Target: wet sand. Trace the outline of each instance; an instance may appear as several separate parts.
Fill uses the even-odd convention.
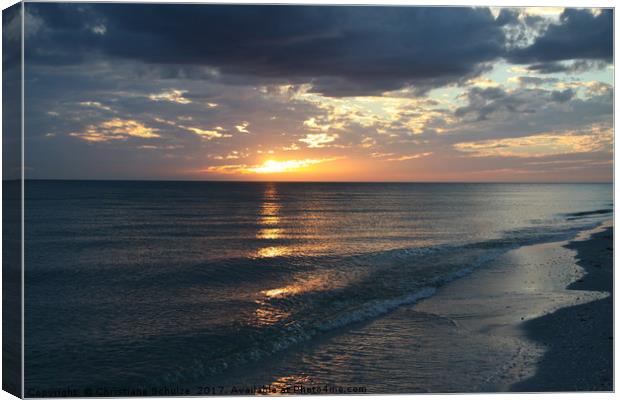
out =
[[[490,345],[500,340],[511,343],[512,349],[504,348],[514,356],[503,366],[498,365],[498,373],[488,376],[486,383],[475,388],[463,387],[462,391],[517,391],[521,392],[611,390],[612,334],[612,301],[611,297],[613,240],[610,227],[589,237],[585,232],[579,241],[550,243],[524,247],[511,251],[468,277],[451,283],[435,296],[415,306],[417,310],[446,316],[460,323],[464,336],[484,336]],[[485,372],[472,365],[471,375]],[[490,354],[496,351],[489,345]]]

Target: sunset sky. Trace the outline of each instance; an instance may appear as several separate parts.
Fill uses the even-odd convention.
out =
[[[55,4],[27,3],[25,34],[26,175],[31,178],[128,179],[394,181],[612,181],[613,166],[613,15],[611,10],[537,8],[515,9],[476,8],[253,6],[110,4]],[[17,19],[5,26],[5,40],[19,40]]]

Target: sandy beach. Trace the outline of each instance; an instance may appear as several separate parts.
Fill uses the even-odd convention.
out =
[[[531,392],[554,391],[609,391],[613,389],[613,347],[612,304],[613,229],[608,223],[590,232],[582,232],[574,241],[550,243],[524,247],[511,251],[465,278],[446,285],[437,295],[414,306],[415,310],[441,316],[455,321],[459,327],[459,336],[474,337],[489,344],[488,351],[502,361],[497,364],[498,372],[486,376],[485,380],[472,387],[472,382],[483,379],[468,374],[470,379],[455,391],[508,391]],[[465,346],[461,352],[476,358]],[[484,371],[474,367],[474,373]]]
[[[601,232],[593,234],[590,240],[572,242],[566,246],[577,252],[577,262],[585,271],[585,275],[569,285],[568,289],[578,291],[593,291],[609,293],[607,297],[596,301],[564,308],[550,314],[525,322],[524,327],[530,338],[545,345],[548,350],[539,362],[536,375],[513,386],[512,391],[613,391],[613,227],[608,227]]]

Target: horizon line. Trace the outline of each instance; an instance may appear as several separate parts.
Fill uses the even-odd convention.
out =
[[[614,180],[608,181],[430,181],[419,181],[393,180],[375,181],[371,180],[365,181],[360,180],[352,181],[341,180],[336,181],[326,180],[327,181],[313,180],[293,180],[289,181],[283,180],[233,180],[171,179],[135,178],[25,178],[24,181],[85,181],[108,182],[186,182],[209,183],[341,183],[356,183],[379,184],[386,184],[390,183],[399,184],[614,184]],[[13,179],[3,179],[3,181],[21,181],[21,178]]]

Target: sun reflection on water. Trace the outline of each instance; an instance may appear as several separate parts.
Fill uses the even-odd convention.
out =
[[[262,215],[261,213],[261,217],[259,220],[259,224],[264,225],[276,225],[280,223],[280,218],[276,215]]]
[[[271,325],[279,322],[291,316],[291,312],[285,311],[286,303],[281,303],[273,300],[283,299],[309,292],[313,292],[327,290],[332,283],[326,274],[303,278],[299,278],[292,284],[285,286],[264,290],[259,293],[264,297],[256,300],[257,308],[254,313],[255,323],[260,326]]]
[[[329,281],[326,276],[315,276],[307,279],[300,280],[290,285],[282,287],[261,291],[262,294],[269,298],[283,298],[303,293],[325,290],[328,285]]]
[[[281,205],[277,187],[277,185],[273,183],[270,183],[266,185],[263,195],[263,201],[260,208],[259,213],[261,217],[261,221],[265,217],[278,217],[279,212],[281,208]],[[270,222],[274,220],[272,219]]]
[[[256,234],[256,239],[271,240],[279,239],[285,236],[285,230],[279,226],[280,222],[280,216],[281,204],[276,183],[270,183],[265,186],[263,197],[263,201],[261,204],[258,215],[258,224],[262,226]],[[290,254],[291,250],[288,246],[267,246],[257,250],[254,256],[260,258],[269,258],[283,256]]]
[[[256,237],[260,239],[277,239],[281,237],[284,231],[283,229],[279,228],[263,228],[257,233]]]
[[[303,373],[298,375],[296,374],[291,375],[283,376],[272,382],[269,386],[275,389],[276,393],[271,393],[269,394],[282,395],[291,395],[298,394],[296,388],[300,388],[303,386],[308,387],[316,385],[317,383],[312,377]]]
[[[292,249],[287,246],[270,246],[259,249],[255,254],[255,257],[262,258],[270,258],[283,256],[288,255],[292,253]]]
[[[309,255],[323,252],[328,249],[333,248],[334,243],[340,239],[335,237],[325,240],[325,233],[332,229],[329,225],[334,222],[331,218],[327,218],[320,210],[323,206],[314,199],[299,199],[292,196],[293,200],[288,196],[283,196],[277,183],[266,183],[263,189],[262,200],[257,210],[256,219],[257,229],[253,237],[265,242],[259,242],[262,246],[248,255],[253,258],[269,258],[296,255]],[[292,205],[289,210],[283,205],[286,201],[290,201]],[[273,243],[276,239],[280,242]],[[286,209],[288,214],[282,211]],[[295,214],[293,210],[298,210]]]
[[[267,326],[275,324],[290,316],[290,313],[278,308],[265,303],[266,302],[256,301],[259,306],[254,312],[255,322],[256,326]]]

